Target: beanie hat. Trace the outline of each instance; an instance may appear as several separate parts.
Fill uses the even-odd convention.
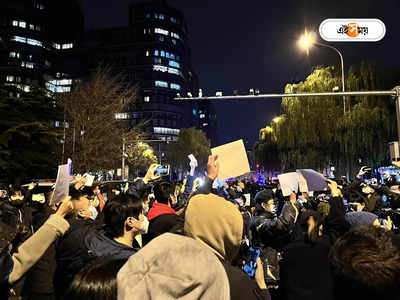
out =
[[[363,225],[372,225],[377,218],[378,220],[378,216],[372,213],[363,211],[358,211],[360,212],[352,212],[346,213],[345,217],[346,221],[350,224],[351,228],[358,227],[356,226]]]
[[[266,189],[259,192],[255,195],[255,199],[254,199],[257,204],[261,205],[261,204],[269,201],[270,200],[274,200],[274,196],[272,190],[270,189]]]

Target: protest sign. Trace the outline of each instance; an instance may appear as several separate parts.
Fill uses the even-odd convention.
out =
[[[222,180],[237,177],[250,172],[250,168],[245,148],[242,139],[237,141],[233,142],[220,146],[211,149],[212,155],[218,155],[218,159],[220,167],[218,177]]]
[[[52,197],[50,201],[50,206],[57,204],[63,200],[67,197],[69,192],[70,174],[71,166],[72,162],[67,164],[58,166],[58,172],[54,191]]]

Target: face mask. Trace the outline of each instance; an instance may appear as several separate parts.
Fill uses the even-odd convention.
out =
[[[269,212],[272,212],[270,213],[276,214],[276,212],[277,210],[275,205],[274,204],[270,204],[269,207]]]
[[[147,218],[143,218],[145,219],[141,222],[141,234],[147,234],[149,227],[149,222]]]
[[[90,218],[94,220],[97,218],[98,214],[98,212],[96,208],[92,206],[91,206],[88,208],[91,213],[91,214]]]

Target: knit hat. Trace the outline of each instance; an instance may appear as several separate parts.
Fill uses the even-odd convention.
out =
[[[212,193],[206,195],[200,194],[192,197],[186,210],[185,217],[184,231],[186,235],[199,241],[211,249],[217,255],[221,258],[229,262],[235,258],[239,250],[243,232],[243,219],[237,207],[232,203]]]
[[[378,220],[378,216],[372,213],[363,211],[358,211],[360,212],[352,212],[346,213],[345,217],[346,221],[350,224],[351,228],[358,227],[356,226],[363,225],[372,225],[377,218]]]
[[[230,291],[229,282],[224,267],[215,255],[208,249],[200,243],[191,238],[170,233],[166,233],[154,239],[142,249],[130,257],[126,264],[122,267],[117,276],[118,300],[142,299],[140,300],[153,299],[161,299],[165,300],[176,299],[188,300],[197,299],[211,300],[218,299],[226,300],[230,299]]]
[[[257,204],[261,205],[261,204],[269,201],[270,200],[274,200],[274,198],[273,191],[270,189],[266,189],[259,192],[255,195],[255,199],[254,199]]]

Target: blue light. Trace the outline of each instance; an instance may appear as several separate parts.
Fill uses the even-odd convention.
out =
[[[193,109],[192,112],[195,117],[197,114],[197,110],[195,109]]]

